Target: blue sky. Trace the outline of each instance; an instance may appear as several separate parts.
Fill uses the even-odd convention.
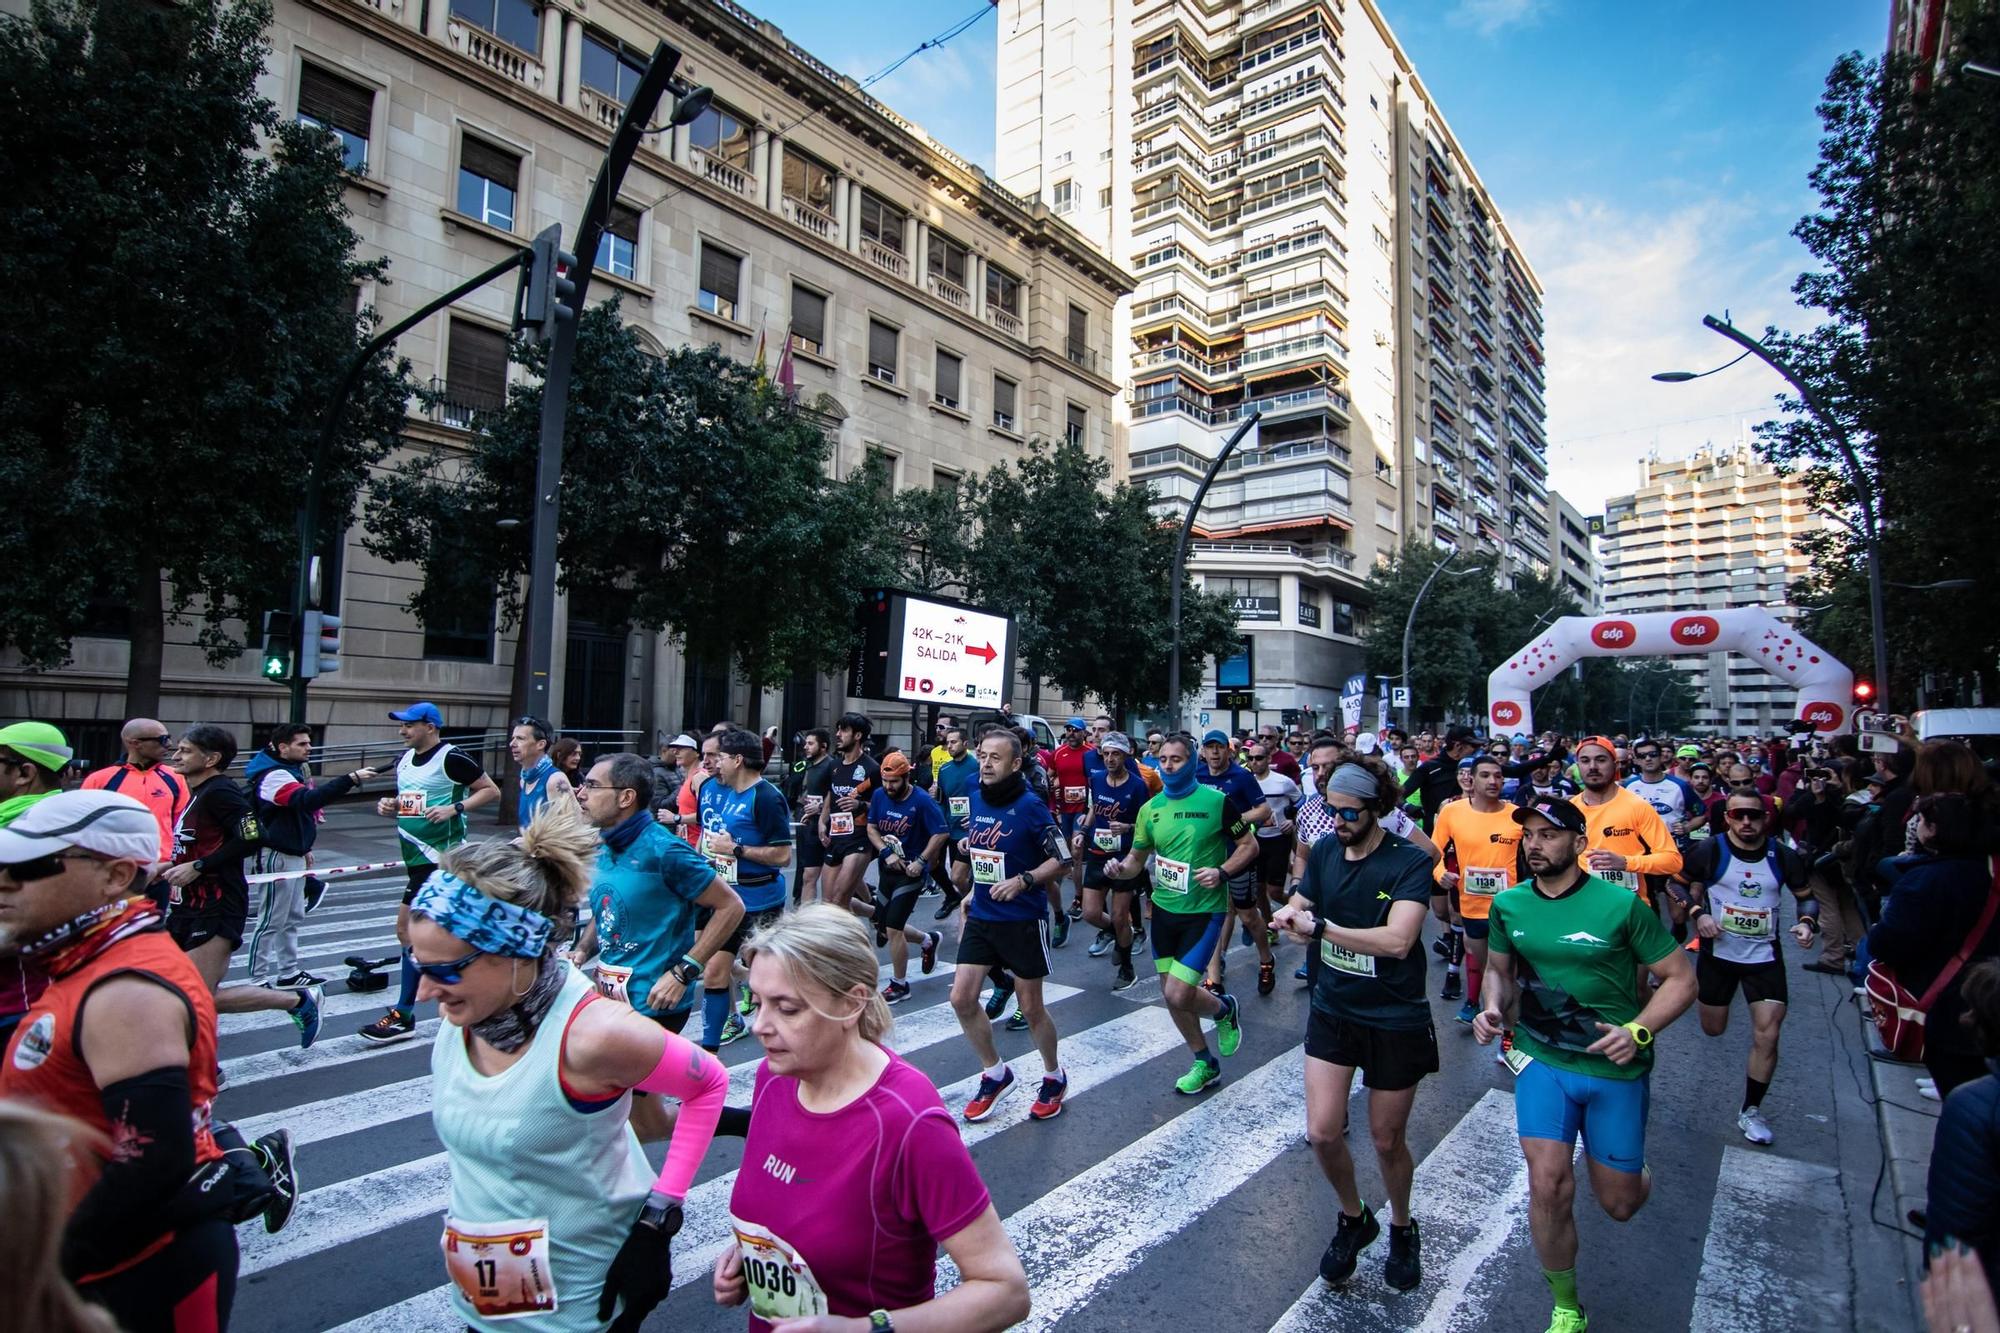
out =
[[[1887,32],[1889,0],[1381,0],[1384,13],[1515,232],[1546,290],[1551,480],[1588,513],[1637,483],[1636,461],[1652,450],[1674,457],[1710,440],[1727,443],[1769,412],[1780,382],[1753,362],[1691,385],[1657,385],[1647,377],[1660,368],[1704,369],[1728,359],[1735,349],[1699,325],[1702,313],[1729,310],[1741,328],[1809,326],[1789,290],[1808,257],[1788,233],[1815,201],[1806,177],[1817,157],[1816,102],[1831,63],[1843,51],[1879,52]],[[1002,0],[997,9],[943,49],[924,52],[872,91],[956,151],[991,168],[997,28],[1019,6]],[[837,6],[793,0],[754,0],[751,7],[828,63],[863,79],[976,9],[976,4],[873,0]]]

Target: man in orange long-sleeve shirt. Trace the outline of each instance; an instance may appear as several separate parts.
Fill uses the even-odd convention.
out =
[[[1513,818],[1516,806],[1499,798],[1505,780],[1503,760],[1491,754],[1478,756],[1472,771],[1472,788],[1467,800],[1449,802],[1438,809],[1431,839],[1445,853],[1433,873],[1442,891],[1456,890],[1459,911],[1465,927],[1466,1000],[1456,1016],[1459,1022],[1471,1025],[1477,1009],[1487,951],[1488,917],[1493,896],[1528,877],[1517,861],[1522,828]]]
[[[1620,784],[1615,747],[1604,737],[1592,737],[1580,743],[1575,751],[1583,791],[1577,802],[1588,824],[1585,863],[1590,873],[1636,892],[1650,905],[1655,903],[1655,889],[1665,889],[1666,879],[1682,870],[1683,858],[1670,831],[1653,805]]]

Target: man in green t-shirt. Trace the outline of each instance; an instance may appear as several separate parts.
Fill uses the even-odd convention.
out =
[[[1576,1294],[1573,1149],[1581,1128],[1595,1197],[1614,1220],[1627,1221],[1645,1204],[1651,1188],[1643,1150],[1654,1034],[1689,1009],[1697,993],[1693,970],[1654,912],[1637,895],[1588,874],[1577,864],[1588,839],[1584,813],[1565,798],[1539,796],[1515,811],[1531,881],[1500,892],[1491,903],[1488,966],[1474,1032],[1479,1043],[1490,1043],[1511,1019],[1517,1026],[1516,1124],[1529,1171],[1531,1232],[1556,1304],[1548,1333],[1582,1333],[1589,1325]],[[1650,972],[1658,988],[1643,996],[1636,983],[1641,968]]]
[[[1201,984],[1228,915],[1227,880],[1248,870],[1257,860],[1255,830],[1235,801],[1219,789],[1196,782],[1193,738],[1179,732],[1162,742],[1158,757],[1163,790],[1142,805],[1135,822],[1130,853],[1106,863],[1102,872],[1110,879],[1128,879],[1142,871],[1149,853],[1154,855],[1151,944],[1164,999],[1176,1025],[1196,1058],[1191,1070],[1176,1082],[1178,1092],[1194,1096],[1221,1081],[1220,1065],[1201,1028],[1202,1018],[1214,1017],[1221,1056],[1234,1056],[1242,1038],[1237,1004],[1233,996],[1211,994]]]

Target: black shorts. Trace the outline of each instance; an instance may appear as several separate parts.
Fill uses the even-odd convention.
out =
[[[1258,873],[1253,863],[1252,868],[1226,880],[1232,908],[1240,909],[1254,908],[1258,903],[1261,891]]]
[[[1019,979],[1040,979],[1050,974],[1049,941],[1050,924],[1046,918],[1035,920],[990,920],[967,915],[957,949],[954,965],[988,967],[998,964]]]
[[[1778,960],[1762,963],[1738,963],[1716,957],[1705,949],[1697,959],[1696,968],[1698,1002],[1705,1006],[1726,1007],[1732,1002],[1740,984],[1746,1003],[1771,1002],[1788,1003],[1788,983],[1784,964]]]
[[[414,897],[438,868],[434,865],[427,864],[422,866],[406,866],[407,884],[401,900],[403,905],[407,906],[413,901]]]
[[[797,865],[800,870],[821,865],[824,859],[824,846],[819,839],[816,820],[803,822],[796,830],[794,841]]]
[[[1146,885],[1146,876],[1142,874],[1123,879],[1112,878],[1105,873],[1110,857],[1087,856],[1084,860],[1083,885],[1086,889],[1102,890],[1108,893],[1119,892],[1136,892]]]
[[[899,932],[905,928],[920,898],[928,886],[928,878],[922,877],[911,879],[885,875],[879,890],[879,897],[883,905],[878,907],[878,925],[892,933]]]
[[[1258,880],[1266,884],[1284,884],[1289,875],[1294,843],[1293,835],[1285,834],[1268,838],[1260,838],[1257,843],[1258,853],[1256,868]]]
[[[1363,1070],[1370,1090],[1399,1091],[1413,1087],[1424,1075],[1437,1072],[1440,1066],[1434,1027],[1427,1023],[1422,1028],[1388,1029],[1358,1023],[1327,1014],[1315,1005],[1310,1010],[1305,1040],[1306,1056],[1333,1064]]]
[[[946,860],[947,866],[954,864],[970,867],[971,863],[969,855],[965,849],[963,836],[956,838],[948,839],[946,847]]]
[[[197,906],[182,903],[169,905],[166,926],[169,934],[184,952],[190,952],[210,940],[219,938],[227,941],[232,952],[241,945],[245,936],[248,913],[247,892],[240,894],[226,887],[220,896]]]
[[[777,922],[783,913],[783,906],[765,909],[746,910],[735,929],[721,947],[722,952],[737,954],[750,936],[760,929]],[[709,914],[706,910],[697,917],[698,923],[705,923]]]
[[[79,1294],[113,1314],[118,1328],[130,1333],[173,1333],[188,1329],[222,1329],[229,1325],[240,1258],[233,1226],[224,1218],[216,1217],[178,1230],[173,1240],[152,1256],[112,1276],[78,1285]]]
[[[855,856],[872,856],[875,850],[865,836],[853,836],[842,838],[837,838],[825,844],[823,854],[823,864],[830,867],[836,867],[849,858]]]

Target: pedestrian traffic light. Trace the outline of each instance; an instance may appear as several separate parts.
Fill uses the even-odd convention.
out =
[[[301,630],[298,658],[298,676],[308,679],[334,673],[340,669],[340,617],[315,610],[305,612]]]
[[[266,611],[263,616],[263,629],[260,653],[260,674],[267,680],[284,681],[291,679],[293,660],[293,617],[289,611]]]
[[[560,249],[561,224],[553,224],[534,238],[528,263],[517,290],[517,299],[513,325],[514,331],[525,335],[529,341],[546,344],[552,342],[561,321],[575,318],[569,302],[576,290],[575,282],[569,275],[577,263],[575,256]]]

